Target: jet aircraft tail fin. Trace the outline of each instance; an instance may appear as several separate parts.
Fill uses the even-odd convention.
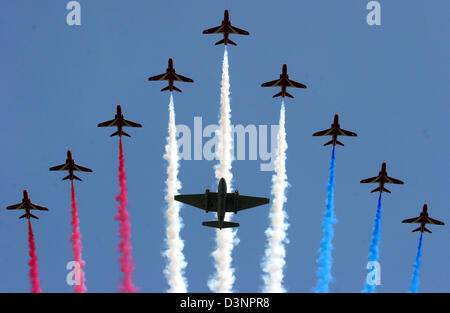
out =
[[[170,89],[170,86],[169,85],[167,86],[162,89],[161,88],[161,92],[166,91]],[[172,88],[172,89],[177,91],[181,93],[182,91],[180,89],[173,85]]]
[[[34,215],[30,213],[29,212],[29,216],[36,219],[40,219]],[[24,214],[18,218],[21,219],[27,217],[27,213]]]
[[[227,45],[228,43],[232,45],[237,46],[237,44],[231,40],[229,38],[227,41]],[[215,43],[215,45],[225,44],[225,40],[223,39]]]
[[[278,93],[273,96],[273,98],[282,96],[282,91]],[[285,96],[292,98],[294,98],[294,96],[293,96],[287,92],[285,92]]]
[[[221,40],[215,43],[215,45],[225,44],[224,43],[224,39]]]
[[[222,229],[223,228],[228,228],[239,227],[239,223],[230,222],[224,221],[222,225],[222,227],[220,227],[220,225],[218,221],[206,221],[208,222],[203,222],[202,225],[204,226],[218,228]]]
[[[74,175],[73,174],[73,179],[75,179],[81,181],[83,180],[78,177]],[[67,176],[62,179],[63,180],[65,180],[70,179],[70,175]]]
[[[122,130],[120,135],[119,132],[120,131],[118,131],[114,132],[114,133],[110,135],[110,137],[119,135],[119,136],[123,135],[126,136],[131,137],[129,134],[123,131]]]
[[[292,98],[294,98],[294,96],[293,96],[287,92],[285,92],[285,96]]]
[[[335,144],[339,145],[344,146],[344,144],[337,140],[336,139]],[[328,145],[333,144],[333,140],[330,140],[330,141],[324,144],[324,146]]]
[[[412,232],[421,231],[421,227],[419,227],[413,230],[412,231]],[[429,233],[432,233],[430,230],[425,227],[424,226],[423,230]]]
[[[380,187],[377,188],[371,191],[372,193],[375,192],[379,192],[377,191],[391,193],[389,190],[383,187],[382,188]]]
[[[233,45],[236,46],[237,46],[237,44],[231,40],[229,38],[227,42],[228,42],[228,43]]]
[[[276,94],[273,96],[273,98],[278,97],[280,97],[282,94],[282,92],[280,92]]]

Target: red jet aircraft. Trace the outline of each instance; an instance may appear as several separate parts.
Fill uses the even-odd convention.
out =
[[[335,114],[333,124],[331,124],[331,128],[326,130],[320,131],[313,134],[313,136],[332,136],[332,140],[324,144],[324,146],[331,144],[336,145],[336,144],[344,146],[345,145],[337,140],[338,136],[357,136],[357,134],[340,128],[339,119],[339,118],[338,114]]]
[[[412,218],[403,220],[402,223],[420,223],[420,227],[416,228],[412,232],[420,231],[422,233],[425,231],[431,233],[432,233],[430,230],[425,227],[425,224],[445,225],[444,222],[430,218],[428,215],[427,210],[427,204],[424,204],[422,212],[421,212],[419,217]]]
[[[404,182],[402,181],[388,176],[386,170],[386,164],[384,161],[382,164],[381,172],[380,170],[379,175],[371,178],[361,180],[361,183],[379,183],[379,187],[371,191],[372,192],[380,191],[381,194],[384,191],[390,193],[392,193],[384,187],[385,182],[386,183],[399,184],[404,184]]]
[[[117,104],[117,112],[115,116],[115,119],[98,124],[98,127],[110,127],[117,126],[118,130],[114,133],[109,136],[114,136],[118,135],[120,137],[123,135],[130,137],[132,137],[121,129],[124,127],[142,127],[142,125],[131,121],[125,120],[121,110],[121,106]]]
[[[5,209],[10,210],[14,210],[23,209],[25,210],[25,214],[19,217],[19,219],[24,218],[30,219],[30,217],[32,218],[39,219],[35,215],[31,214],[30,210],[39,210],[48,211],[48,208],[40,206],[36,204],[31,203],[27,190],[23,190],[23,199],[21,203],[9,206]]]
[[[190,78],[186,77],[179,74],[176,74],[175,68],[173,66],[173,59],[169,58],[168,64],[168,68],[166,69],[166,73],[165,73],[148,78],[149,81],[160,81],[167,80],[169,84],[168,86],[160,90],[162,91],[160,92],[168,90],[171,92],[175,90],[179,92],[183,92],[180,89],[173,85],[174,81],[191,82],[195,82]]]
[[[250,35],[248,31],[243,30],[231,25],[231,21],[229,19],[229,11],[225,9],[224,16],[224,20],[223,20],[221,25],[216,27],[211,28],[203,31],[203,34],[217,34],[222,33],[224,37],[223,39],[215,43],[215,45],[224,44],[225,46],[229,44],[231,44],[237,46],[237,44],[229,39],[229,34],[248,35]]]
[[[291,98],[295,98],[285,90],[287,87],[302,88],[307,88],[307,86],[303,84],[289,79],[289,75],[287,73],[287,65],[283,64],[282,70],[282,74],[281,74],[279,79],[273,81],[267,82],[262,84],[261,87],[281,87],[281,92],[274,95],[274,98],[279,96],[283,97],[287,96]]]
[[[72,158],[72,154],[70,150],[67,151],[67,156],[66,163],[64,164],[52,167],[48,170],[53,171],[63,171],[67,170],[69,174],[69,175],[63,178],[62,180],[66,180],[69,179],[72,181],[75,179],[81,181],[83,180],[76,176],[75,176],[73,172],[75,171],[92,172],[92,170],[88,168],[75,164],[75,162]]]

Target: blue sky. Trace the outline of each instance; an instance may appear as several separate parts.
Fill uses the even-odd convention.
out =
[[[96,128],[97,123],[113,118],[117,104],[121,104],[126,118],[143,124],[143,129],[130,129],[131,138],[123,138],[135,263],[135,282],[142,292],[164,292],[168,287],[164,275],[164,186],[166,165],[163,157],[167,131],[169,94],[158,92],[165,84],[147,82],[147,77],[164,72],[169,57],[173,57],[177,72],[195,79],[195,84],[178,84],[184,93],[175,95],[176,121],[192,128],[195,115],[202,117],[204,125],[218,123],[220,83],[223,46],[213,46],[220,37],[201,35],[203,29],[219,25],[225,8],[229,9],[232,23],[250,32],[250,37],[232,36],[239,46],[229,48],[231,91],[232,124],[270,125],[278,123],[280,100],[270,98],[278,90],[259,88],[261,83],[278,77],[283,63],[287,63],[290,77],[309,86],[307,90],[290,90],[296,99],[287,99],[287,172],[290,185],[286,207],[289,219],[285,285],[290,292],[310,292],[315,285],[322,216],[325,209],[326,189],[331,148],[322,146],[326,139],[310,136],[313,132],[328,128],[335,113],[340,113],[341,127],[358,133],[358,137],[342,139],[346,147],[337,147],[335,205],[338,222],[335,227],[332,292],[358,292],[363,289],[370,240],[378,195],[368,193],[375,187],[359,184],[360,179],[377,175],[382,162],[386,161],[389,174],[405,181],[405,185],[388,187],[393,193],[383,197],[380,255],[382,285],[376,289],[380,292],[403,292],[408,290],[419,234],[411,232],[414,225],[400,224],[402,219],[417,216],[425,202],[429,204],[430,216],[450,223],[449,200],[445,187],[449,182],[448,118],[449,114],[449,1],[381,1],[382,26],[367,26],[367,1],[224,1],[95,1],[81,1],[82,26],[66,25],[66,1],[41,1],[4,2],[0,14],[1,65],[0,78],[0,103],[3,115],[0,131],[3,148],[0,154],[0,208],[19,202],[24,188],[28,189],[33,202],[49,207],[34,224],[42,290],[48,292],[72,292],[66,282],[66,263],[73,259],[70,243],[70,183],[60,181],[64,174],[49,172],[47,168],[64,162],[66,150],[70,148],[77,163],[92,168],[94,173],[81,174],[84,181],[76,185],[88,290],[92,292],[116,292],[120,275],[117,261],[118,223],[113,219],[118,207],[114,198],[118,191],[118,138],[108,138],[114,130]],[[261,291],[261,264],[266,242],[264,232],[268,225],[269,205],[238,213],[240,243],[233,252],[237,292]],[[19,213],[1,209],[0,217],[0,292],[29,292],[26,222],[18,219]],[[214,271],[211,253],[215,246],[215,230],[201,226],[201,222],[214,218],[195,208],[183,206],[181,213],[184,223],[181,235],[185,241],[186,273],[190,292],[208,292],[207,281]],[[450,292],[449,241],[448,227],[430,227],[434,234],[424,234],[420,292]],[[270,196],[272,172],[259,171],[261,160],[233,162],[234,185],[243,195]],[[213,166],[218,162],[189,160],[180,162],[181,193],[196,193],[216,188]]]

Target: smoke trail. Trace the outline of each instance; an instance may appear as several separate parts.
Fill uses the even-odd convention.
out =
[[[284,243],[288,243],[286,232],[289,226],[286,220],[287,216],[283,206],[286,201],[285,189],[288,185],[285,165],[287,145],[285,127],[285,106],[283,100],[281,105],[278,138],[278,147],[275,162],[275,173],[272,178],[272,194],[274,198],[269,216],[271,224],[265,233],[268,240],[265,252],[265,259],[261,267],[266,274],[262,276],[265,283],[264,292],[279,293],[286,291],[282,284],[283,280],[283,268],[285,264],[285,252]]]
[[[30,267],[30,269],[29,274],[32,287],[31,290],[32,293],[41,293],[42,291],[40,287],[39,275],[38,270],[38,264],[35,244],[34,237],[31,225],[31,222],[29,218],[28,221],[28,229],[29,237],[28,235],[29,247],[29,253],[30,259],[28,263]]]
[[[128,293],[137,292],[137,289],[134,285],[132,279],[132,274],[134,267],[132,255],[131,236],[131,232],[130,217],[126,207],[128,206],[127,199],[126,174],[124,167],[124,157],[121,137],[120,137],[119,172],[119,177],[120,191],[116,198],[118,202],[118,213],[115,217],[115,219],[119,220],[119,235],[121,239],[119,245],[118,249],[121,254],[119,257],[119,261],[121,265],[120,269],[124,274],[119,286],[119,291]]]
[[[329,179],[327,187],[328,194],[326,204],[326,210],[323,217],[322,226],[322,238],[319,251],[319,257],[317,261],[319,268],[317,273],[318,281],[315,292],[322,293],[329,293],[329,285],[332,280],[331,268],[333,263],[332,254],[333,247],[332,242],[334,235],[333,225],[337,222],[334,210],[334,196],[335,174],[335,145],[333,147],[330,164],[329,175]]]
[[[231,183],[233,176],[231,170],[233,142],[231,124],[230,90],[228,55],[227,48],[225,47],[222,70],[221,95],[220,121],[219,122],[220,128],[218,131],[218,148],[217,155],[220,163],[215,166],[215,175],[218,180],[223,177],[231,190]]]
[[[75,273],[76,279],[79,284],[75,284],[74,288],[74,292],[79,293],[83,293],[87,291],[85,284],[85,276],[83,270],[85,263],[82,259],[82,253],[81,234],[79,228],[79,221],[74,185],[72,180],[71,182],[71,196],[72,218],[71,222],[72,226],[72,234],[70,240],[73,243],[72,248],[74,257],[74,261],[78,263],[80,267],[79,270]]]
[[[381,209],[381,192],[378,199],[377,210],[374,225],[371,242],[369,254],[369,259],[368,257],[369,262],[378,261],[379,257],[379,253],[380,231]],[[375,289],[376,285],[374,284],[368,284],[366,279],[365,286],[363,292],[366,293],[371,293],[375,292]],[[368,274],[369,272],[371,270],[368,270]]]
[[[423,233],[421,233],[417,250],[416,258],[414,266],[414,270],[412,279],[411,280],[409,293],[417,293],[420,281],[419,279],[419,275],[421,263],[421,257],[422,241],[422,237]]]
[[[177,177],[178,175],[178,149],[176,135],[175,115],[174,108],[173,97],[171,92],[169,107],[169,120],[168,131],[169,135],[167,138],[166,153],[163,158],[168,161],[167,175],[168,175],[166,182],[167,192],[165,199],[168,206],[166,213],[167,222],[166,231],[166,237],[167,249],[164,253],[168,260],[168,263],[164,271],[170,286],[168,292],[184,293],[187,292],[187,284],[184,275],[184,270],[187,264],[182,252],[184,244],[179,235],[182,224],[181,218],[179,215],[179,210],[180,206],[178,202],[174,200],[174,196],[178,194],[181,184]]]
[[[215,168],[215,175],[218,180],[223,177],[226,181],[230,190],[233,176],[231,170],[233,142],[231,126],[231,117],[230,98],[229,99],[230,90],[228,56],[227,48],[225,46],[222,71],[221,96],[220,123],[220,128],[217,133],[218,137],[218,148],[217,155],[220,162]],[[232,231],[229,227],[221,230],[216,230],[216,249],[212,254],[215,261],[215,266],[216,272],[212,278],[208,281],[208,285],[211,291],[226,293],[232,292],[233,284],[235,280],[234,274],[234,270],[231,266],[232,260],[232,249],[238,242],[236,235],[236,231]],[[231,213],[226,213],[225,220],[231,220]]]

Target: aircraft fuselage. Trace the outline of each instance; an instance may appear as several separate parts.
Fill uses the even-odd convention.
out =
[[[286,93],[289,77],[289,76],[287,73],[287,65],[283,63],[282,72],[280,75],[281,83],[281,89],[283,99],[286,95]]]
[[[121,112],[121,107],[119,104],[117,107],[117,112],[115,116],[115,117],[118,121],[117,125],[119,137],[120,136],[122,135],[122,128],[124,124],[123,119],[124,121],[124,117],[122,113]]]
[[[27,190],[24,190],[23,193],[23,198],[22,202],[24,203],[24,207],[23,207],[25,211],[26,217],[27,219],[31,219],[30,218],[31,211],[30,213],[31,206],[30,205],[31,201],[28,195]]]
[[[69,176],[70,180],[73,180],[74,172],[73,174],[74,169],[74,165],[75,163],[73,159],[72,160],[72,155],[70,149],[69,151],[68,149],[67,154],[66,164],[68,164],[68,168]]]
[[[169,74],[167,78],[169,86],[169,91],[172,92],[174,88],[172,87],[174,86],[173,84],[175,79],[175,75],[174,75],[176,71],[175,70],[173,66],[173,59],[171,58],[170,57],[168,63],[168,67],[165,72]]]
[[[225,45],[228,45],[229,41],[229,34],[231,30],[230,28],[231,24],[230,20],[229,19],[229,14],[228,10],[225,10],[224,15],[224,20],[222,21],[222,25],[226,26],[223,28],[224,42]]]
[[[224,178],[221,178],[219,182],[218,189],[218,193],[217,202],[218,200],[217,207],[217,215],[219,224],[219,228],[221,228],[223,224],[225,216],[226,208],[226,204],[227,186],[226,182]]]

